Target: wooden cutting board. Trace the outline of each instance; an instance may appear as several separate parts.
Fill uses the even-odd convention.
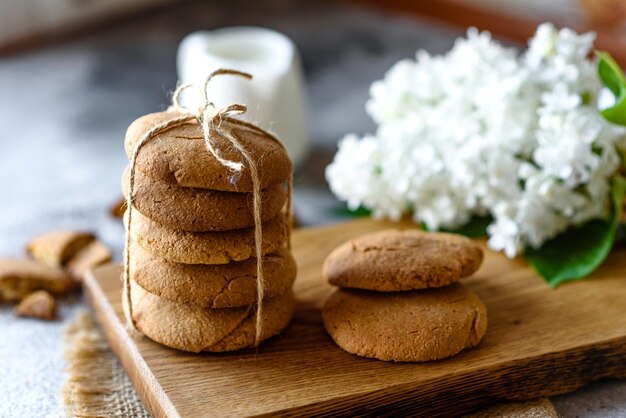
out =
[[[592,278],[550,290],[520,259],[512,261],[499,254],[488,252],[483,266],[475,276],[464,282],[484,300],[489,312],[489,326],[484,340],[477,348],[443,361],[419,364],[391,363],[356,357],[337,348],[322,328],[320,308],[332,289],[320,276],[322,261],[332,249],[344,241],[361,234],[391,227],[412,227],[366,219],[329,227],[296,230],[293,237],[293,248],[300,271],[295,286],[298,304],[294,322],[282,335],[271,340],[257,350],[227,354],[188,354],[164,347],[144,337],[132,338],[125,331],[121,318],[119,266],[106,266],[96,270],[85,280],[88,297],[108,340],[124,366],[149,411],[156,417],[188,417],[266,415],[345,415],[368,414],[385,415],[452,416],[471,411],[482,405],[505,399],[520,400],[568,392],[594,380],[606,377],[626,377],[626,249],[616,249]]]

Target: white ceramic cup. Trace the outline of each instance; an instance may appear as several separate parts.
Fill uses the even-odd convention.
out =
[[[269,29],[257,27],[229,27],[210,31],[202,31],[193,33],[185,37],[179,46],[177,58],[177,67],[179,79],[183,83],[202,83],[209,73],[219,68],[229,68],[247,72],[253,75],[252,81],[232,76],[223,76],[213,79],[209,86],[209,97],[218,108],[233,103],[244,103],[248,109],[243,118],[277,135],[285,145],[293,162],[296,167],[302,163],[308,153],[302,73],[299,56],[293,42],[283,34]],[[192,108],[198,105],[197,99],[190,90],[181,94],[181,101],[184,106]]]

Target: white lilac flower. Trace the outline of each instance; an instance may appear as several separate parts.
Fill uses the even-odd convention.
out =
[[[537,131],[538,145],[533,154],[534,162],[548,174],[552,175],[564,181],[568,186],[573,187],[588,182],[592,173],[600,169],[601,155],[596,154],[593,147],[602,130],[602,120],[596,116],[598,112],[588,108],[575,108],[568,112],[560,113],[554,117],[541,117],[540,120],[549,119],[545,124],[540,122],[541,128]],[[615,165],[611,171],[615,170]]]
[[[519,228],[516,222],[510,217],[504,216],[495,217],[495,222],[488,226],[487,230],[489,237],[488,243],[489,247],[497,251],[503,251],[508,257],[513,258],[522,248],[520,238]]]
[[[471,29],[446,55],[434,56],[419,50],[415,60],[402,60],[392,67],[382,80],[373,83],[365,109],[379,125],[375,135],[361,138],[349,135],[341,141],[335,159],[325,172],[332,191],[352,209],[362,206],[371,209],[374,216],[396,219],[410,212],[416,222],[422,222],[430,229],[461,227],[474,215],[491,215],[495,221],[488,227],[489,245],[512,258],[528,246],[537,247],[572,226],[607,214],[610,179],[620,165],[618,149],[626,149],[625,129],[606,122],[597,111],[602,88],[595,71],[595,62],[589,57],[593,47],[594,34],[579,35],[568,29],[557,30],[551,23],[539,26],[526,52],[522,55],[493,41],[489,33]]]
[[[348,135],[339,143],[339,151],[335,159],[336,163],[327,168],[327,175],[338,180],[332,183],[331,190],[338,196],[347,202],[349,208],[355,210],[361,206],[372,208],[375,217],[388,217],[397,221],[407,209],[406,204],[401,196],[397,201],[386,178],[382,172],[381,165],[385,161],[384,153],[377,138],[367,136],[360,140],[355,135]]]

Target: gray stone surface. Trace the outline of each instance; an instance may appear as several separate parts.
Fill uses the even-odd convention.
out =
[[[323,179],[323,168],[331,158],[337,139],[349,132],[365,133],[375,128],[363,110],[369,84],[380,77],[391,64],[400,58],[409,57],[420,47],[438,53],[447,50],[461,31],[349,6],[332,6],[300,1],[281,6],[282,1],[252,2],[228,2],[230,9],[214,4],[192,4],[152,15],[66,44],[0,60],[0,197],[0,256],[19,256],[29,238],[39,233],[58,228],[91,229],[114,250],[117,258],[121,257],[123,230],[121,224],[107,215],[108,208],[119,196],[119,176],[127,162],[122,149],[122,140],[126,126],[139,115],[165,108],[176,81],[174,58],[177,45],[184,35],[194,30],[241,24],[259,24],[285,32],[295,40],[301,51],[306,74],[310,113],[309,128],[314,150],[306,166],[296,173],[295,207],[300,224],[312,225],[333,222],[341,219],[336,210],[339,206],[328,192]],[[63,326],[85,305],[75,296],[63,302],[59,322],[49,323],[14,318],[10,306],[0,306],[0,417],[60,416],[59,391],[63,375],[61,340]],[[556,399],[555,403],[564,416],[626,417],[626,384],[611,382],[600,384]]]

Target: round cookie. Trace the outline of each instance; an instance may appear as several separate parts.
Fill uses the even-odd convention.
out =
[[[138,329],[151,339],[168,347],[191,352],[219,352],[234,351],[254,346],[256,325],[255,306],[218,309],[207,309],[176,303],[160,297],[148,292],[131,280],[131,295],[133,307],[133,318]],[[264,300],[263,305],[262,324],[263,324],[261,340],[265,340],[277,334],[288,326],[293,316],[295,301],[293,292],[289,291],[282,295]]]
[[[411,290],[446,286],[472,274],[480,267],[483,257],[482,249],[468,238],[454,234],[429,232],[417,230],[386,230],[380,232],[363,235],[347,242],[335,249],[326,259],[323,266],[323,273],[330,283],[340,287],[373,290],[382,292]]]
[[[155,222],[144,216],[138,211],[134,209],[131,231],[131,237],[146,251],[153,256],[175,263],[192,264],[224,264],[234,261],[243,261],[255,255],[254,228],[249,228],[217,232],[191,232],[172,229]],[[285,246],[288,234],[287,218],[284,214],[280,214],[262,225],[263,235],[262,250],[263,256],[272,253]],[[127,221],[127,215],[125,215],[125,224]]]
[[[245,163],[242,172],[234,172],[220,163],[206,148],[201,127],[195,120],[182,125],[171,128],[149,141],[142,147],[136,160],[136,167],[151,178],[171,184],[187,187],[237,192],[252,192],[253,188],[250,172]],[[286,152],[281,145],[265,133],[236,119],[224,118],[220,125],[225,129],[230,129],[250,154],[257,168],[262,189],[285,181],[291,176],[292,164]],[[155,125],[180,116],[177,112],[160,112],[143,116],[133,122],[129,127],[126,134],[125,145],[127,156],[131,158],[136,146],[144,135]],[[221,157],[236,162],[243,162],[243,158],[228,140],[217,135],[212,140]]]
[[[130,277],[145,290],[163,298],[176,302],[206,308],[224,308],[251,305],[257,301],[256,258],[219,265],[196,265],[173,263],[152,257],[136,244],[132,244],[132,253]],[[266,256],[263,260],[264,282],[264,296],[270,298],[285,293],[290,289],[295,279],[297,270],[295,260],[289,251],[283,248],[276,253]]]
[[[252,193],[239,193],[180,187],[153,180],[136,170],[133,205],[146,216],[166,226],[176,229],[198,232],[231,230],[254,226],[253,197]],[[261,215],[262,223],[276,216],[285,204],[287,197],[287,193],[285,185],[281,183],[270,186],[262,192]],[[128,196],[128,179],[131,168],[127,167],[122,177],[122,189],[125,197]]]
[[[389,361],[418,362],[437,360],[452,356],[465,349],[478,345],[486,331],[487,321],[487,314],[485,306],[477,296],[460,284],[456,283],[447,287],[417,291],[386,293],[347,289],[339,289],[328,298],[323,309],[324,326],[337,345],[346,351],[360,356]]]

